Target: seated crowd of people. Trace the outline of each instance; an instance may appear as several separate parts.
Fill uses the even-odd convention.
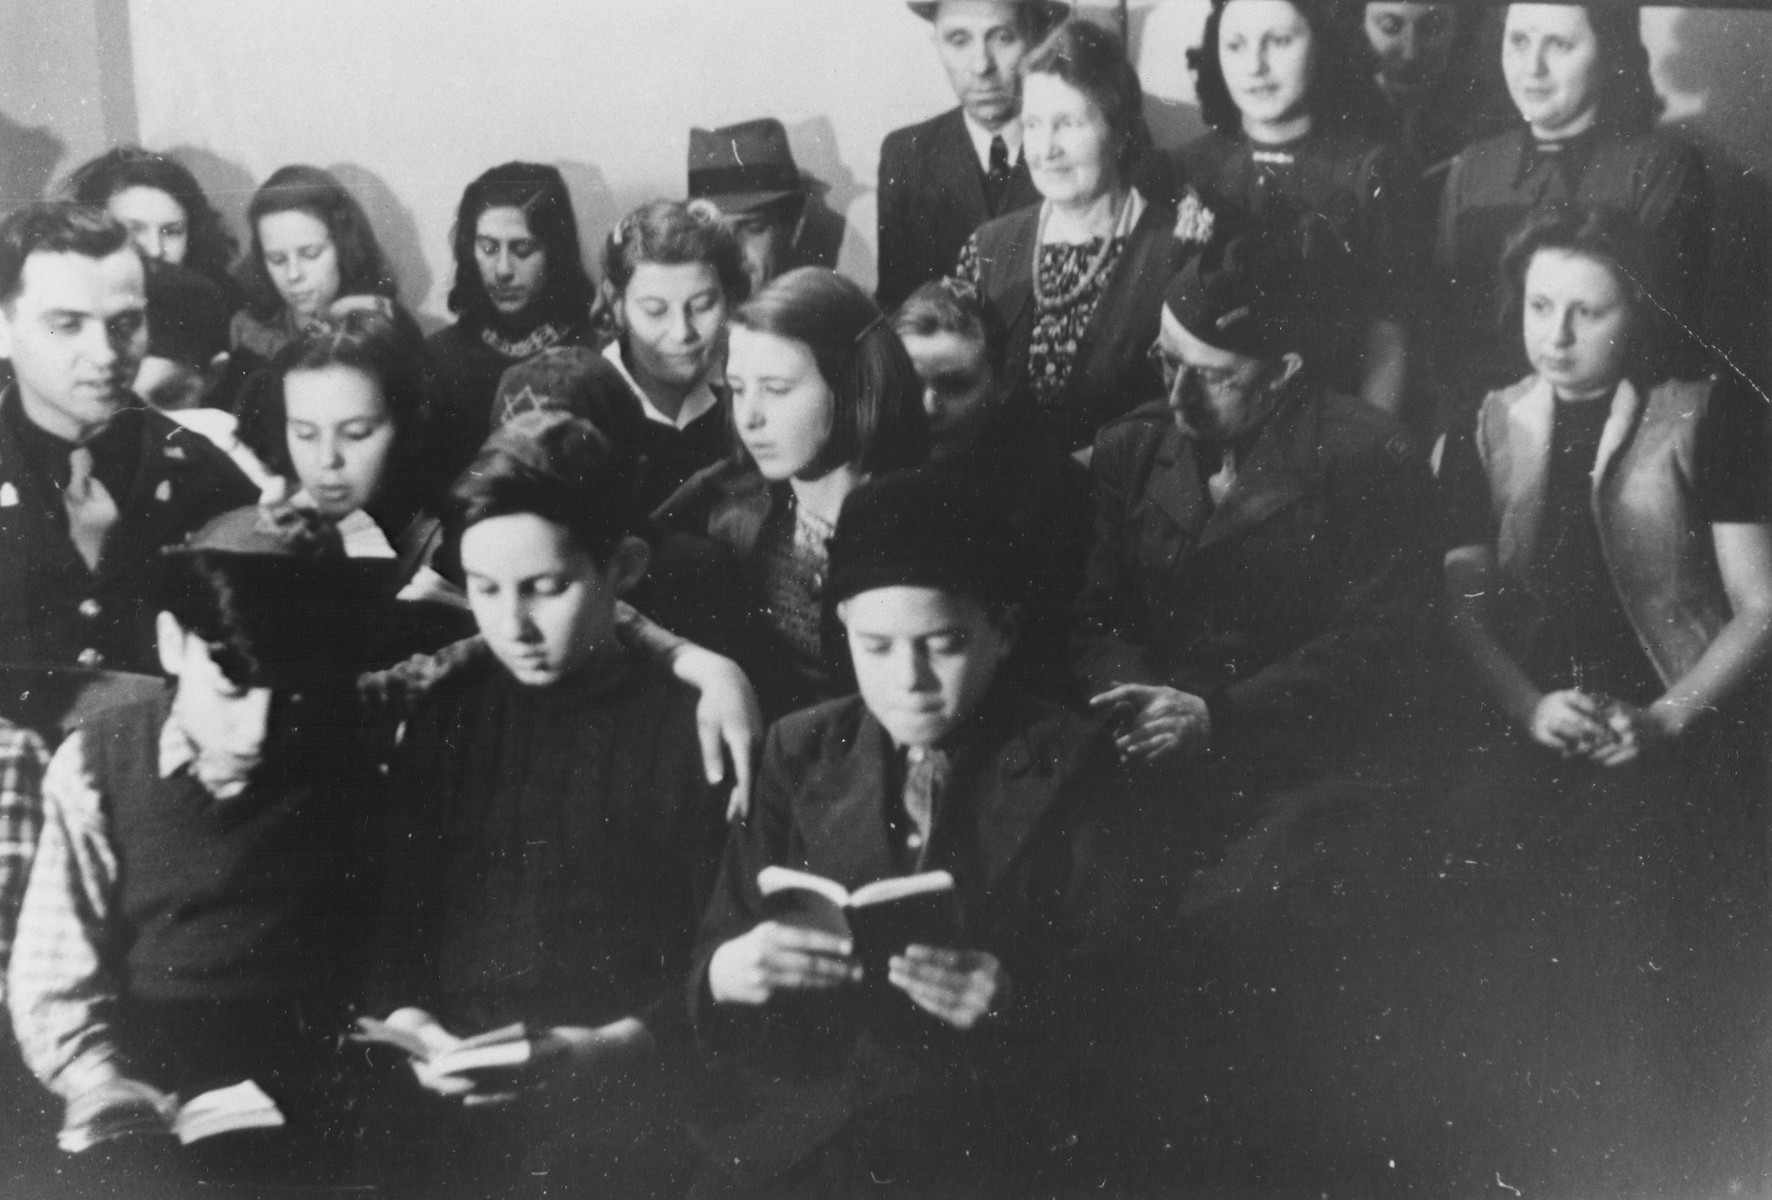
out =
[[[804,252],[808,188],[774,119],[693,133],[685,200],[654,199],[616,221],[588,270],[566,182],[553,166],[510,161],[468,182],[455,215],[449,325],[425,336],[359,202],[325,169],[285,165],[252,195],[242,251],[185,166],[135,146],[107,152],[0,224],[0,875],[0,993],[10,1014],[0,1149],[19,1194],[742,1197],[1752,1195],[1766,1186],[1767,660],[1772,654],[1772,460],[1757,373],[1702,328],[1712,200],[1701,157],[1658,123],[1635,5],[1215,0],[1191,62],[1206,132],[1181,148],[1154,146],[1125,46],[1057,0],[915,0],[959,104],[881,146],[875,295]],[[1486,93],[1480,55],[1497,55],[1506,92]]]

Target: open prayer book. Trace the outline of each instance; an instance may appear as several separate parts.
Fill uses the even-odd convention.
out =
[[[450,1033],[433,1018],[417,1009],[405,1008],[394,1011],[385,1021],[366,1016],[357,1018],[357,1030],[349,1034],[351,1041],[394,1047],[440,1074],[460,1074],[480,1070],[515,1068],[528,1063],[534,1051],[525,1026],[519,1022],[462,1039]]]
[[[72,1154],[109,1140],[132,1135],[174,1135],[184,1145],[227,1133],[284,1126],[287,1121],[273,1100],[250,1079],[233,1085],[201,1093],[182,1103],[144,1088],[132,1094],[111,1094],[89,1112],[77,1103],[70,1106],[66,1122],[56,1138],[61,1149]]]
[[[850,891],[838,883],[811,873],[773,865],[761,869],[757,882],[770,917],[850,938],[866,982],[885,982],[888,960],[912,944],[951,948],[958,944],[959,916],[954,878],[945,869],[879,880]]]

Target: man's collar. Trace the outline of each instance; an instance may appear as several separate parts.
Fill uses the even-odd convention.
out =
[[[674,420],[654,406],[623,360],[621,343],[618,339],[603,350],[604,358],[613,364],[640,404],[643,415],[652,422],[681,430],[713,409],[718,402],[708,381],[704,379],[693,392],[686,397]]]
[[[171,710],[163,724],[158,749],[158,771],[161,778],[169,778],[182,771],[189,770],[203,788],[219,801],[231,800],[241,794],[248,785],[248,778],[206,770],[197,746],[179,721],[176,710]]]
[[[978,123],[962,108],[961,113],[965,127],[982,170],[989,172],[991,142],[994,137],[1002,137],[1008,151],[1009,162],[1012,169],[1022,158],[1023,134],[1019,118],[1012,118],[996,131],[990,131]]]

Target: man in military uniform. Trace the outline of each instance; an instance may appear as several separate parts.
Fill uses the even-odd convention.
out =
[[[147,345],[145,273],[124,227],[98,210],[47,202],[24,206],[0,225],[0,358],[10,359],[16,379],[0,396],[0,657],[0,663],[155,671],[152,595],[162,547],[179,541],[214,515],[253,501],[258,492],[222,451],[145,404],[130,390]]]

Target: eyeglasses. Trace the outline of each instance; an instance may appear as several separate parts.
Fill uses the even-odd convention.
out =
[[[1161,374],[1166,390],[1173,391],[1180,377],[1185,373],[1195,376],[1206,389],[1219,393],[1245,377],[1247,367],[1204,367],[1186,362],[1166,353],[1160,345],[1153,345],[1146,356]]]

